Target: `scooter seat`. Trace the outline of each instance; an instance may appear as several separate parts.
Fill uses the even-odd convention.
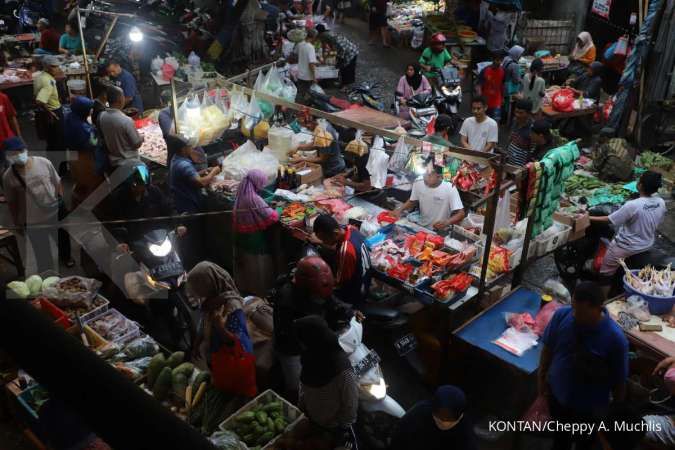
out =
[[[395,320],[400,317],[400,313],[397,309],[388,308],[380,306],[368,305],[364,305],[360,310],[368,319],[372,319],[384,321],[391,321]]]

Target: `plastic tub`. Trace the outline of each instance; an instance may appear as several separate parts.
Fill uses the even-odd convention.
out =
[[[654,296],[641,293],[628,284],[626,279],[626,275],[624,275],[623,280],[624,287],[626,298],[627,298],[633,295],[639,296],[647,302],[649,310],[652,315],[662,315],[667,314],[672,310],[675,305],[675,296],[667,297]],[[635,276],[640,271],[638,270],[633,270],[632,272]]]

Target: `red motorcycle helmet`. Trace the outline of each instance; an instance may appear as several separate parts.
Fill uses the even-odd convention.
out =
[[[444,44],[447,40],[444,34],[440,32],[436,32],[438,33],[433,34],[431,38],[431,43],[434,44]]]

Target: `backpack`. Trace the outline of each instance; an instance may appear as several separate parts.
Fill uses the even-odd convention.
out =
[[[598,172],[601,179],[613,181],[631,181],[634,167],[634,163],[630,153],[628,144],[626,140],[621,138],[614,138],[598,147],[592,152],[593,162],[593,168]]]

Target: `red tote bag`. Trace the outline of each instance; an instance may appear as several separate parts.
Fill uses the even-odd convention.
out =
[[[224,392],[249,397],[253,397],[257,394],[256,375],[255,356],[249,353],[245,352],[238,338],[232,346],[224,345],[216,352],[212,353],[211,358],[211,368],[213,384],[218,389]]]

